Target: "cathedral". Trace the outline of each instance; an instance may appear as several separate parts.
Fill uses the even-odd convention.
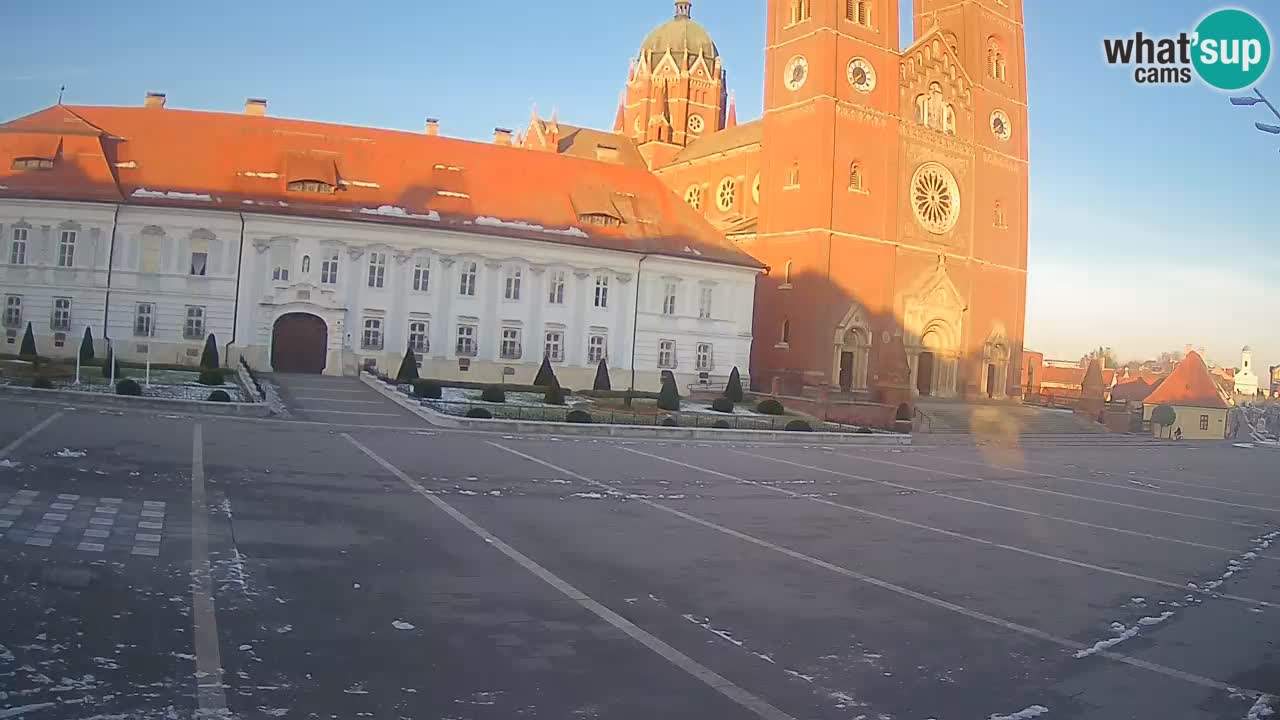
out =
[[[914,43],[900,47],[898,0],[767,0],[763,115],[749,122],[739,122],[724,63],[710,33],[692,18],[691,1],[675,2],[675,16],[649,33],[631,62],[612,131],[588,129],[534,116],[514,142],[525,148],[647,168],[729,240],[770,269],[757,281],[751,359],[754,386],[797,395],[819,388],[854,399],[893,399],[901,395],[998,399],[1018,397],[1026,294],[1028,178],[1027,104],[1022,0],[914,0]]]

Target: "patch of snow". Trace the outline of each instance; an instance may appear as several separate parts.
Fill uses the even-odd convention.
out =
[[[50,702],[31,704],[4,709],[0,709],[0,718],[10,718],[19,717],[27,713],[55,706],[58,703]]]
[[[810,683],[814,682],[814,676],[806,675],[794,670],[790,669],[783,670],[788,674],[792,676]]]
[[[605,496],[599,493],[595,492],[580,492],[578,493],[574,493],[569,497],[574,497],[588,499],[604,499]]]
[[[277,179],[280,177],[279,173],[273,172],[262,172],[247,171],[240,173],[240,175],[251,178],[272,179]]]
[[[176,191],[154,191],[143,188],[138,188],[132,194],[133,197],[142,198],[152,198],[182,200],[191,200],[208,202],[212,202],[213,198],[209,194],[201,193],[192,193]]]
[[[11,460],[7,459],[0,459],[0,468],[15,468],[20,466],[20,464]]]
[[[395,620],[392,624],[395,629],[406,631],[416,629],[416,626],[410,623],[399,620]]]
[[[0,645],[0,661],[10,662],[16,659],[12,652],[7,649],[4,645]]]
[[[65,448],[55,453],[55,457],[66,458],[79,458],[84,457],[88,454],[82,450],[72,450],[68,448]]]
[[[1012,714],[1005,715],[999,714],[993,714],[989,716],[989,720],[1029,720],[1048,713],[1050,709],[1041,705],[1033,705],[1029,707]]]
[[[463,489],[458,491],[459,494],[463,495],[474,496],[478,494],[473,491]]]
[[[1272,697],[1263,693],[1257,700],[1245,716],[1245,720],[1260,720],[1274,715],[1275,711],[1270,704]]]
[[[551,234],[563,235],[582,238],[589,238],[588,234],[577,227],[570,227],[563,229],[550,229],[543,226],[523,221],[508,221],[488,216],[476,217],[475,224],[483,226],[533,231]]]
[[[354,180],[339,179],[339,185],[358,187],[362,188],[377,189],[381,187],[379,183],[366,181]]]
[[[253,649],[252,645],[246,644],[242,644],[237,648],[241,651],[252,651]]]
[[[425,214],[419,214],[411,213],[402,207],[387,205],[381,205],[376,208],[361,208],[358,212],[365,215],[372,215],[410,219],[419,219],[439,222],[441,218],[437,212],[432,210]]]
[[[1118,634],[1116,636],[1105,640],[1099,641],[1090,647],[1077,651],[1073,656],[1078,659],[1087,657],[1115,646],[1139,634],[1139,626],[1135,625],[1127,628],[1121,623],[1112,623],[1111,629]]]
[[[1174,612],[1170,611],[1166,611],[1155,617],[1147,616],[1139,619],[1137,624],[1145,626],[1152,626],[1163,622],[1174,615]]]

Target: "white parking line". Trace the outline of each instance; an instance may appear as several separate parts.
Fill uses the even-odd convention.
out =
[[[1230,548],[1152,534],[1082,521],[1070,518],[1042,513],[1015,507],[1007,506],[935,490],[867,477],[821,467],[802,464],[762,455],[733,450],[736,453],[789,465],[818,471],[852,479],[873,483],[897,489],[906,490],[972,504],[1065,523],[1159,541],[1223,552],[1235,557],[1239,554],[1238,550]],[[1280,558],[1272,555],[1259,555],[1261,559],[1280,560]]]
[[[832,572],[900,595],[992,625],[1051,643],[1074,652],[1089,647],[1075,641],[1057,636],[1031,627],[986,614],[939,598],[912,590],[799,552],[698,517],[652,500],[640,498],[631,502],[637,502],[754,545],[768,549]],[[1224,692],[1240,692],[1255,698],[1264,695],[1259,691],[1246,688],[1103,649],[1096,656]],[[623,494],[621,490],[607,483],[587,477],[524,453],[488,440],[490,445],[563,474],[608,491]]]
[[[298,391],[311,391],[335,393],[355,393],[366,394],[370,392],[369,390],[364,388],[354,389],[346,389],[322,386],[288,386],[286,384],[283,388],[289,392]]]
[[[347,433],[343,433],[343,437],[411,489],[506,556],[565,596],[659,655],[677,667],[756,715],[767,720],[796,720],[789,715],[709,669],[616,613],[498,538],[436,495],[428,491],[420,484]],[[494,443],[489,443],[509,452],[515,452]]]
[[[306,408],[297,408],[306,414],[333,414],[363,416],[392,417],[401,417],[401,415],[394,413],[378,413],[362,412],[329,410]]]
[[[1095,467],[1088,468],[1081,466],[1075,466],[1079,469],[1091,472],[1103,472],[1112,477],[1123,480],[1128,479],[1144,480],[1178,485],[1202,489],[1275,499],[1280,499],[1280,495],[1234,489],[1228,487],[1183,481],[1162,477],[1149,476],[1121,469],[1113,469],[1109,470]],[[1056,462],[1023,458],[1024,462],[1057,467],[1067,464],[1066,460],[1076,460],[1071,457],[1064,457],[1062,461]],[[1217,479],[1209,477],[1174,469],[1156,469],[1160,472],[1181,472],[1206,479]]]
[[[1055,474],[1034,472],[1006,466],[960,459],[946,456],[947,461],[954,462],[997,470],[1003,470],[1039,478],[1050,478],[1090,484],[1130,491],[1174,498],[1275,513],[1280,513],[1280,508],[1252,505],[1159,491],[1155,490]],[[945,457],[924,453],[918,453],[924,457],[941,458]]]
[[[1079,495],[1016,483],[955,473],[925,466],[919,466],[873,458],[860,454],[838,453],[850,457],[856,457],[862,460],[962,479],[971,480],[1023,490],[1128,508],[1141,511],[1231,525],[1239,527],[1260,528],[1265,526],[1254,523],[1243,522],[1160,509]]]
[[[63,412],[56,412],[34,426],[14,440],[0,449],[0,459],[6,458],[14,451],[28,440],[46,428],[62,416]]]
[[[621,448],[629,452],[717,476],[737,482],[761,487],[795,498],[808,500],[817,503],[943,535],[1071,566],[1184,591],[1188,590],[1186,581],[1177,582],[1134,573],[1057,556],[960,533],[849,505],[822,498],[812,497],[783,488],[768,485],[711,469],[674,460],[630,448]],[[1260,607],[1275,607],[1274,603],[1241,596],[1218,594],[1222,597]]]
[[[295,396],[293,400],[302,401],[335,403],[358,404],[368,404],[381,405],[385,403],[381,400],[377,401],[371,400],[348,400],[328,398]]]
[[[191,507],[192,517],[192,591],[196,664],[197,702],[201,717],[220,717],[226,713],[226,700],[223,688],[223,668],[221,663],[214,600],[212,594],[211,566],[208,550],[208,513],[204,477],[202,437],[202,426],[196,423],[193,430],[192,485]],[[141,554],[138,548],[133,548],[133,554]]]

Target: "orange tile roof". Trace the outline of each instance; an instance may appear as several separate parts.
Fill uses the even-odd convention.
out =
[[[760,269],[762,265],[729,242],[647,170],[563,155],[416,133],[230,113],[135,107],[58,106],[0,125],[0,197],[123,202],[130,204],[328,218],[423,227],[716,262]],[[61,137],[61,156],[53,170],[13,170],[11,162],[32,147],[47,147],[54,137]],[[592,206],[600,205],[602,195],[611,200],[621,223],[583,224],[575,210],[575,198],[589,198]],[[287,191],[287,178],[339,183],[332,194]]]
[[[1144,400],[1148,404],[1163,404],[1226,409],[1230,407],[1217,385],[1200,355],[1193,351],[1188,354],[1165,380]]]
[[[1150,395],[1153,389],[1151,385],[1141,378],[1122,382],[1114,386],[1111,390],[1111,396],[1113,401],[1143,401]]]

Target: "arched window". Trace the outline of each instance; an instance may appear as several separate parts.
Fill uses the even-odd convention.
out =
[[[955,111],[952,105],[946,104],[943,108],[943,116],[942,121],[944,134],[955,135],[956,129]]]
[[[1005,212],[1001,202],[995,201],[993,209],[993,226],[1000,229],[1007,228]]]
[[[786,188],[798,188],[800,185],[800,168],[798,162],[794,162],[788,172],[786,184]]]
[[[991,37],[988,42],[988,54],[987,63],[989,76],[1002,82],[1006,82],[1006,64],[1004,52],[997,38]]]
[[[304,275],[309,274],[311,264],[311,260],[309,255],[303,255],[301,265],[301,270]]]
[[[916,96],[915,103],[915,119],[918,124],[928,126],[928,97],[923,94]]]
[[[859,162],[855,161],[851,163],[849,173],[849,190],[856,192],[865,192],[862,170]]]
[[[789,319],[784,319],[782,323],[780,341],[783,344],[789,344],[790,341],[791,327]]]
[[[792,283],[793,261],[789,260],[785,263],[784,272],[784,285],[789,287]]]

